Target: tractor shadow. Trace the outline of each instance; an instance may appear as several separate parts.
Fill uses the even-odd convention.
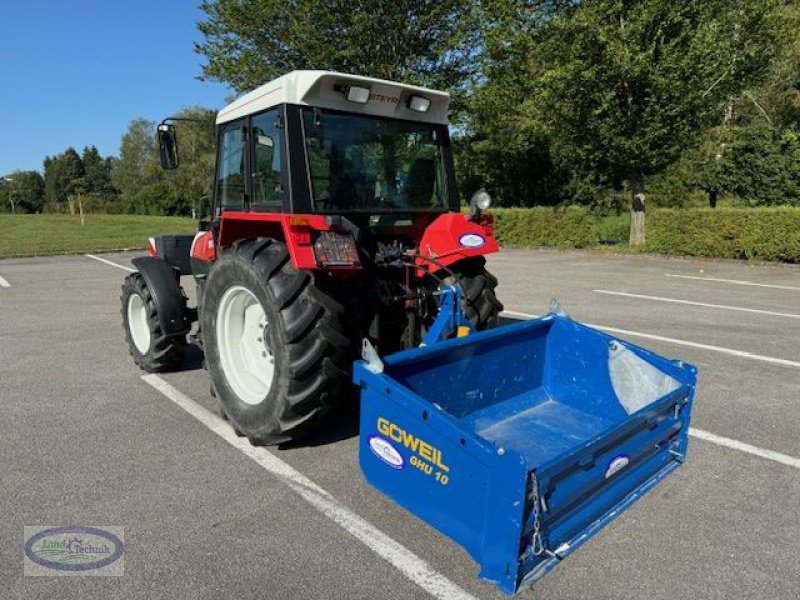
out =
[[[499,321],[499,326],[511,325],[527,319],[519,317],[514,317],[500,316]]]
[[[171,370],[173,372],[182,372],[198,370],[203,368],[204,354],[203,350],[195,344],[191,343],[187,345],[183,361],[179,366]]]
[[[346,402],[331,415],[325,425],[318,430],[299,440],[279,445],[280,450],[297,448],[325,446],[357,437],[359,433],[359,420],[360,414],[357,393],[354,387]]]

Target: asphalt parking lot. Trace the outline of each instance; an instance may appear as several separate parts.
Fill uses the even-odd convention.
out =
[[[102,254],[104,262],[84,256],[0,260],[0,430],[0,598],[223,598],[242,599],[503,598],[502,593],[476,579],[477,568],[465,552],[366,485],[357,465],[357,425],[353,414],[342,414],[327,432],[289,450],[251,449],[237,440],[217,415],[199,353],[192,353],[181,371],[147,379],[132,363],[123,340],[118,296],[131,253]],[[790,266],[573,252],[508,250],[490,258],[489,267],[500,279],[499,295],[512,319],[545,312],[553,297],[574,317],[660,353],[696,364],[700,369],[688,463],[521,597],[543,599],[800,599],[800,268]],[[126,573],[121,577],[23,577],[23,526],[76,523],[124,527]]]

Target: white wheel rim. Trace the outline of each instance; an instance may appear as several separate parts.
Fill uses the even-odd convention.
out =
[[[136,293],[132,293],[129,297],[127,304],[127,315],[129,328],[132,340],[139,353],[143,355],[147,354],[150,348],[151,340],[151,334],[149,326],[147,309],[142,298]]]
[[[261,304],[252,292],[241,286],[235,286],[228,289],[222,297],[217,314],[216,333],[221,365],[227,381],[238,397],[247,405],[256,405],[263,401],[271,389],[274,375],[274,359],[266,337],[268,322]]]

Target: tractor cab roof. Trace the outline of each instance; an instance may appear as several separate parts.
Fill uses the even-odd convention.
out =
[[[311,106],[368,115],[443,124],[447,124],[447,113],[450,97],[444,92],[378,79],[326,71],[297,70],[278,78],[242,96],[221,110],[217,116],[217,125],[263,111],[283,103]],[[418,107],[426,105],[425,99],[430,101],[427,110],[421,111]],[[424,99],[412,102],[412,97]],[[354,88],[352,95],[347,92]]]

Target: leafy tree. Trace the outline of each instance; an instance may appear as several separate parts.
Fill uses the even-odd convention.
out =
[[[164,179],[155,181],[144,186],[138,190],[130,202],[129,212],[137,214],[156,215],[175,214],[174,208],[177,203],[173,188]]]
[[[540,139],[549,145],[554,166],[567,173],[572,188],[620,187],[627,180],[633,193],[643,200],[645,178],[666,169],[710,125],[719,121],[727,100],[758,82],[778,50],[778,0],[754,3],[743,0],[689,0],[677,3],[670,0],[597,0],[578,3],[568,2],[497,0],[501,17],[491,23],[486,38],[486,84],[476,93],[474,129],[478,135],[493,127],[500,132],[492,145],[520,151]],[[491,114],[502,115],[493,125]]]
[[[74,148],[70,147],[62,154],[52,157],[45,157],[44,164],[45,198],[47,203],[51,204],[55,210],[64,210],[67,200],[74,190],[75,182],[84,176],[84,168],[81,158]]]
[[[179,119],[176,124],[179,143],[180,167],[174,171],[164,172],[160,166],[155,133],[157,124],[143,119],[132,120],[122,138],[119,158],[111,165],[111,182],[120,195],[120,206],[124,212],[146,214],[191,215],[193,210],[200,212],[202,199],[210,194],[214,175],[214,164],[213,135],[215,112],[197,107],[184,110],[176,115]],[[157,199],[159,193],[162,197]]]
[[[42,175],[37,171],[17,171],[3,177],[0,186],[0,198],[2,198],[2,209],[11,212],[38,213],[43,209],[45,190],[45,184]]]
[[[720,168],[721,188],[742,198],[751,205],[765,205],[796,204],[800,203],[800,135],[791,130],[779,132],[763,123],[737,128],[733,131],[733,142],[725,151],[725,158]]]
[[[199,5],[208,17],[197,25],[204,38],[195,49],[208,60],[201,70],[204,78],[226,82],[239,92],[251,89],[294,69],[327,69],[420,84],[442,89],[458,89],[473,71],[478,40],[476,3],[459,0],[329,0],[205,0]]]
[[[763,81],[758,85],[744,90],[738,97],[733,99],[735,112],[731,120],[741,125],[756,123],[766,124],[777,131],[788,129],[800,130],[800,2],[787,2],[778,8],[777,16],[774,20],[775,34],[779,42],[776,55],[765,70]]]
[[[203,210],[203,204],[210,196],[213,188],[215,158],[213,141],[214,137],[215,112],[201,107],[194,107],[182,111],[175,116],[182,120],[176,121],[180,164],[177,170],[166,172],[166,180],[172,190],[171,194],[175,203],[167,208],[166,214],[191,215],[193,210],[198,217]]]
[[[155,137],[156,123],[143,119],[135,119],[129,123],[128,129],[122,136],[119,159],[112,164],[111,181],[113,185],[119,192],[121,201],[131,212],[135,212],[135,197],[140,191],[147,186],[164,179],[163,173],[159,167]]]
[[[111,174],[113,159],[110,157],[103,158],[100,154],[96,147],[93,145],[83,149],[82,160],[84,168],[84,173],[83,182],[86,193],[94,195],[104,200],[111,200],[117,195],[111,181]]]

